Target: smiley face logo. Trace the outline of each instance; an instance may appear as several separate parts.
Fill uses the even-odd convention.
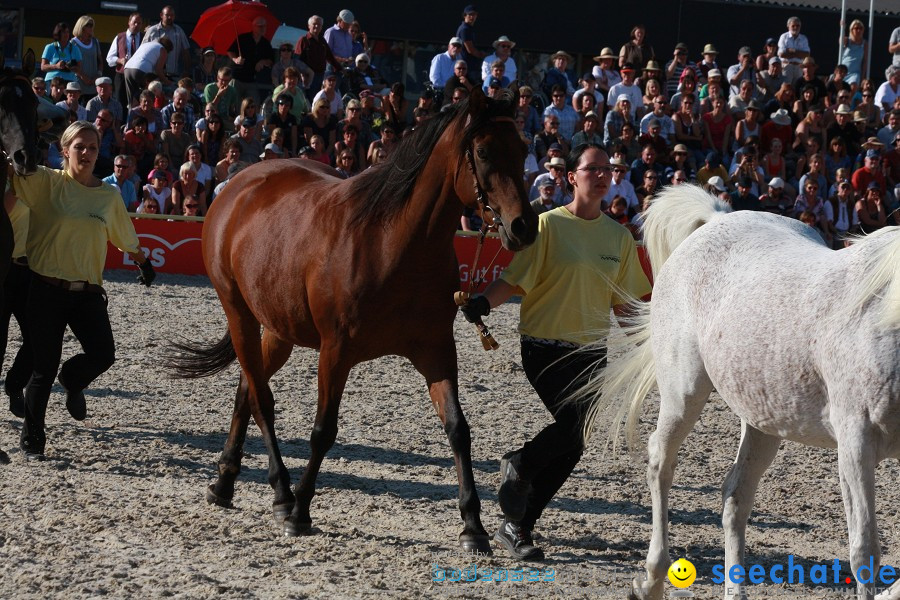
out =
[[[687,588],[695,581],[697,572],[693,564],[686,559],[682,558],[673,563],[668,570],[668,578],[673,585],[678,588]]]

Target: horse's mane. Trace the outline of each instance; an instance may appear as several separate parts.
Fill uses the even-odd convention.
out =
[[[383,163],[366,170],[350,180],[351,197],[357,202],[349,222],[352,227],[371,222],[384,222],[398,213],[407,205],[417,180],[445,129],[459,119],[465,119],[469,112],[469,98],[428,119],[409,136],[405,137]],[[462,163],[465,151],[470,145],[474,136],[488,124],[491,118],[498,116],[513,116],[515,108],[515,94],[509,90],[504,90],[497,100],[487,99],[485,109],[474,113],[458,141],[458,167]]]
[[[880,315],[880,325],[889,330],[900,327],[900,227],[885,227],[865,236],[852,240],[855,246],[875,245],[873,251],[867,256],[866,267],[863,272],[863,280],[855,291],[851,308],[859,310],[874,297],[878,296],[881,300]],[[891,240],[884,242],[883,237],[894,236]]]

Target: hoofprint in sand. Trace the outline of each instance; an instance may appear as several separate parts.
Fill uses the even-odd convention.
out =
[[[462,527],[456,502],[457,484],[449,446],[429,401],[422,379],[406,361],[390,356],[354,368],[342,402],[339,435],[323,466],[313,508],[314,535],[284,539],[271,514],[272,492],[266,481],[267,458],[257,429],[252,422],[232,511],[207,505],[203,497],[226,437],[238,373],[237,364],[220,376],[194,381],[171,380],[163,368],[168,341],[177,334],[212,341],[224,333],[225,319],[207,278],[163,275],[150,290],[134,282],[134,272],[106,274],[118,362],[87,391],[89,418],[78,424],[67,415],[60,386],[55,386],[48,412],[47,461],[26,462],[17,447],[21,422],[2,407],[0,443],[13,461],[0,469],[0,598],[175,596],[179,597],[344,598],[624,598],[632,577],[640,573],[650,534],[649,499],[644,464],[591,447],[538,524],[536,541],[547,551],[547,562],[521,567],[495,546],[495,556],[468,558],[457,553],[456,538]],[[786,443],[761,482],[748,533],[747,564],[787,564],[789,556],[806,568],[805,584],[752,584],[751,598],[843,598],[851,586],[809,583],[810,567],[840,559],[841,582],[850,572],[835,452]],[[496,500],[500,456],[532,436],[550,419],[521,370],[516,324],[519,305],[509,304],[493,311],[487,321],[501,346],[497,352],[484,352],[471,326],[458,316],[456,333],[460,362],[460,397],[473,435],[473,461],[485,526],[492,534],[501,520]],[[699,571],[691,590],[698,599],[720,597],[723,587],[710,582],[714,566],[723,562],[719,488],[737,447],[740,423],[715,394],[683,448],[670,503],[673,558],[688,557]],[[316,353],[300,347],[272,381],[282,451],[295,483],[308,457],[308,438],[315,409]],[[876,496],[884,564],[900,567],[900,472],[896,460],[878,466]],[[641,433],[644,441],[655,424],[656,402],[646,404]],[[77,341],[67,333],[64,358],[76,352]],[[18,348],[18,329],[12,327],[9,354]]]

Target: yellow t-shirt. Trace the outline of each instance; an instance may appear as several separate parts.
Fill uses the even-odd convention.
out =
[[[14,235],[14,248],[12,258],[20,258],[26,256],[26,243],[29,225],[29,209],[18,199],[9,215],[12,226]]]
[[[614,288],[618,288],[639,299],[650,292],[650,284],[639,262],[634,241],[629,231],[605,215],[593,220],[586,220],[576,217],[563,206],[539,216],[538,234],[534,245],[516,254],[501,278],[508,283],[524,289],[519,328],[520,334],[547,339],[561,340],[582,345],[605,337],[609,329],[611,306],[626,302]]]
[[[102,284],[102,273],[106,258],[107,241],[126,252],[137,252],[139,248],[138,238],[117,189],[108,183],[92,188],[83,185],[64,172],[38,166],[37,172],[27,177],[15,175],[12,180],[15,194],[30,210],[30,221],[26,249],[30,269],[36,273],[69,281],[85,281],[98,285]]]

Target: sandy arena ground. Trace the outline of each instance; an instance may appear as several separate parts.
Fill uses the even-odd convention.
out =
[[[55,387],[48,413],[47,462],[26,462],[17,447],[21,422],[3,407],[0,440],[13,462],[0,468],[0,598],[164,597],[199,598],[625,598],[631,576],[642,567],[651,527],[644,465],[591,448],[538,525],[538,539],[549,559],[529,576],[553,581],[438,582],[434,564],[451,573],[474,563],[481,572],[520,568],[502,552],[472,561],[455,552],[461,523],[456,505],[457,485],[449,446],[419,376],[407,362],[393,356],[355,367],[344,395],[338,440],[324,462],[313,507],[314,535],[286,539],[271,515],[272,492],[266,481],[266,456],[256,424],[251,424],[233,510],[209,506],[203,499],[226,435],[238,372],[237,364],[221,376],[197,381],[171,380],[161,368],[169,338],[176,333],[207,341],[220,338],[226,321],[206,278],[162,275],[149,291],[134,282],[134,273],[118,272],[109,277],[110,310],[118,348],[118,362],[87,391],[89,419],[79,424],[67,415],[60,387]],[[840,493],[835,452],[786,443],[762,482],[748,533],[748,561],[766,566],[787,562],[789,554],[806,567],[840,558],[843,578],[849,571],[845,517]],[[469,324],[457,318],[462,403],[473,432],[473,460],[485,527],[493,534],[500,520],[496,499],[500,456],[537,432],[550,418],[523,376],[515,328],[519,306],[512,304],[493,311],[488,320],[502,348],[494,353],[483,352]],[[737,447],[740,423],[715,395],[682,451],[671,502],[673,558],[688,556],[701,574],[691,588],[696,598],[722,598],[722,586],[710,583],[712,568],[723,560],[719,486]],[[316,353],[300,348],[273,381],[281,447],[295,483],[306,461],[315,402]],[[877,505],[884,564],[900,566],[900,470],[896,461],[886,461],[877,470]],[[841,591],[819,589],[806,585],[755,585],[750,598],[843,598]],[[655,423],[655,401],[645,407],[644,440]],[[68,335],[64,357],[74,354],[77,342]]]

